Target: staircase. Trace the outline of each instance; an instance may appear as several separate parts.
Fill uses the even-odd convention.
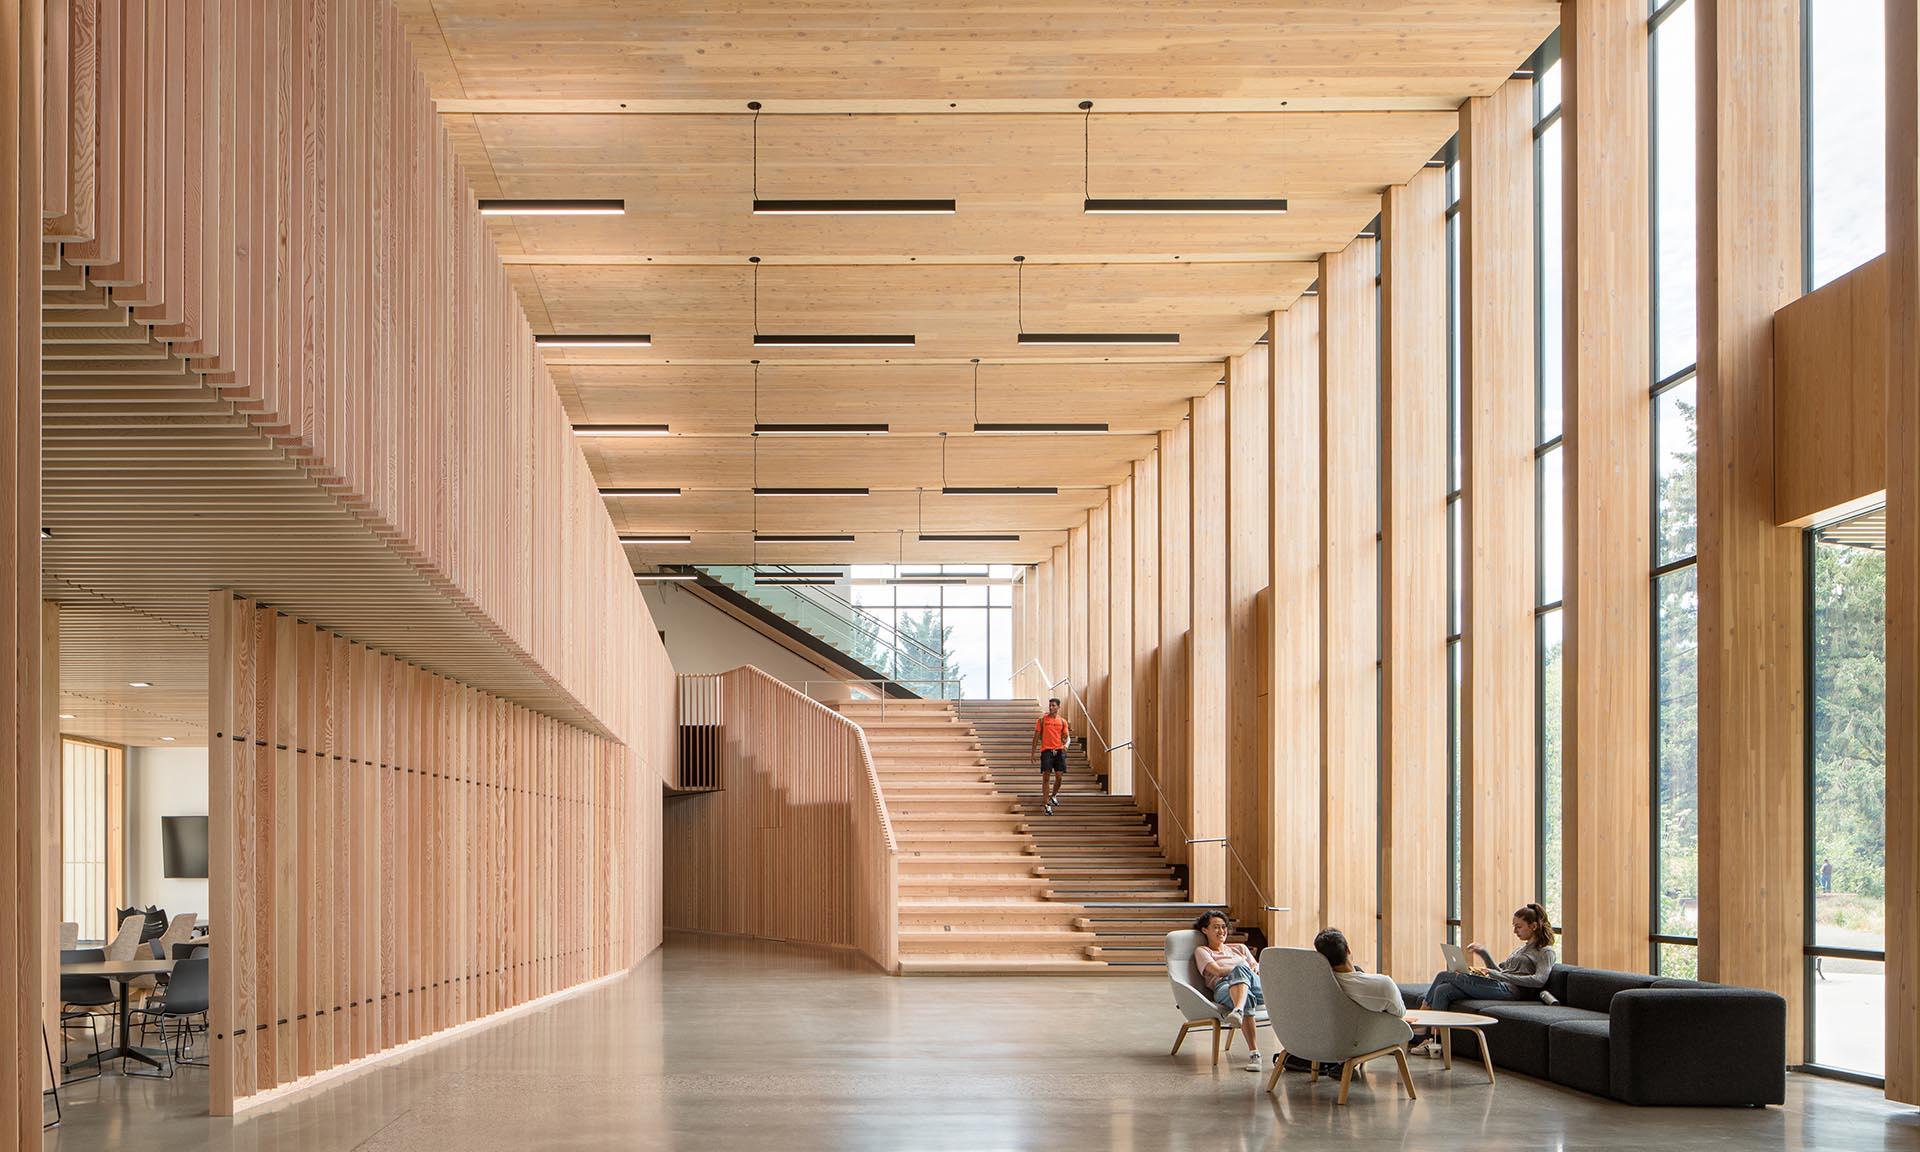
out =
[[[1202,910],[1226,906],[1188,902],[1184,875],[1167,861],[1158,844],[1153,823],[1128,796],[1111,796],[1089,766],[1079,732],[1067,754],[1068,768],[1054,815],[1041,811],[1039,774],[1031,749],[1032,731],[1042,709],[1034,700],[982,701],[957,701],[956,716],[976,734],[995,793],[1010,800],[1040,860],[1037,874],[1045,878],[1050,899],[1078,907],[1072,923],[1095,937],[1087,954],[1106,963],[1109,973],[1163,974],[1165,936],[1171,930],[1189,927]]]
[[[899,965],[901,974],[1101,974],[1106,966],[1089,952],[1096,936],[1079,922],[1086,913],[1074,903],[1054,897],[1052,878],[1042,872],[1035,839],[1015,798],[999,790],[973,729],[943,700],[844,701],[834,706],[864,729],[898,844]]]
[[[793,570],[777,565],[741,566],[701,566],[694,570],[704,578],[695,587],[710,597],[749,612],[863,680],[874,681],[887,695],[905,698],[942,697],[955,685],[943,679],[946,657],[896,625],[850,602],[839,587],[762,583],[757,577]]]

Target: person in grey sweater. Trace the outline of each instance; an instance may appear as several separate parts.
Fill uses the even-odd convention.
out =
[[[1436,974],[1421,1007],[1444,1011],[1458,1000],[1511,1000],[1543,990],[1557,957],[1553,944],[1553,930],[1545,910],[1539,903],[1529,903],[1514,912],[1512,919],[1513,935],[1522,942],[1504,961],[1495,966],[1489,951],[1479,943],[1468,944],[1466,952],[1482,961],[1465,972],[1444,971]]]

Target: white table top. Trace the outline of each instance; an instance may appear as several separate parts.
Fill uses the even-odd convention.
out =
[[[65,962],[60,965],[60,974],[67,976],[100,976],[116,978],[171,973],[176,963],[173,959],[155,959],[151,957],[129,961],[85,961]]]
[[[1414,1009],[1406,1012],[1405,1019],[1409,1025],[1420,1027],[1477,1027],[1497,1024],[1498,1020],[1492,1017],[1475,1013],[1424,1009]]]

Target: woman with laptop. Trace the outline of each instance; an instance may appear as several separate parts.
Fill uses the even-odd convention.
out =
[[[1545,909],[1539,903],[1529,903],[1512,913],[1512,933],[1521,943],[1507,958],[1496,966],[1489,951],[1480,943],[1470,943],[1457,963],[1450,952],[1450,969],[1436,974],[1421,1007],[1447,1012],[1457,1000],[1512,1000],[1544,989],[1557,955],[1553,945],[1553,931]],[[1417,1035],[1413,1042],[1416,1046],[1426,1038]]]

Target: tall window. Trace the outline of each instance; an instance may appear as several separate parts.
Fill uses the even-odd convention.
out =
[[[1695,175],[1697,104],[1694,8],[1690,0],[1672,0],[1655,6],[1651,16],[1652,197],[1653,277],[1651,417],[1653,521],[1651,566],[1653,726],[1652,917],[1654,970],[1664,974],[1691,976],[1696,972],[1698,909],[1697,656],[1698,594],[1696,562],[1697,486],[1695,361],[1697,354]]]
[[[1808,289],[1819,287],[1880,254],[1885,248],[1885,151],[1884,0],[1804,0],[1805,153],[1806,277]]]
[[[1807,956],[1808,1063],[1876,1078],[1884,1075],[1885,981],[1885,575],[1885,508],[1809,534],[1807,603],[1810,616],[1808,668],[1811,717],[1808,735]]]
[[[1450,141],[1441,154],[1446,168],[1446,217],[1448,356],[1448,471],[1447,518],[1449,565],[1449,609],[1447,642],[1449,714],[1448,913],[1450,941],[1459,943],[1461,899],[1461,747],[1462,653],[1464,580],[1462,478],[1462,334],[1460,234],[1460,186],[1456,140]]]
[[[118,747],[62,737],[63,784],[62,871],[62,919],[78,923],[80,939],[97,940],[108,938],[112,911],[124,897],[124,750]]]
[[[1013,698],[1012,589],[1013,565],[853,565],[851,572],[856,583],[849,588],[850,600],[927,648],[946,655],[945,696],[964,699]],[[941,576],[988,578],[992,583],[888,583],[884,581]]]
[[[1539,828],[1538,833],[1539,898],[1554,916],[1561,915],[1562,861],[1561,687],[1563,675],[1564,495],[1564,454],[1562,450],[1563,369],[1562,320],[1563,309],[1562,150],[1558,33],[1544,44],[1534,59],[1534,129],[1536,177],[1537,525],[1536,640]]]

